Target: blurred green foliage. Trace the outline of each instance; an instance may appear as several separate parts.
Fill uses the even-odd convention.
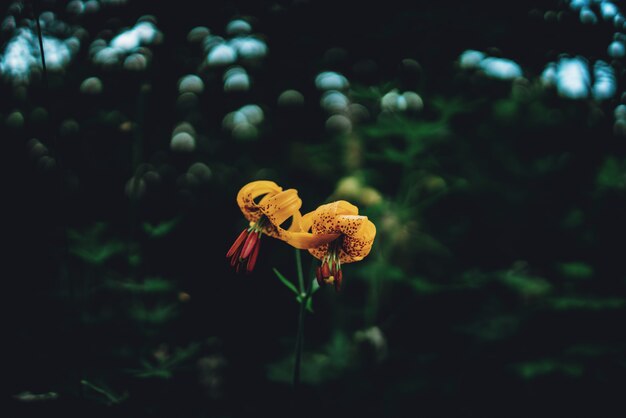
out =
[[[192,343],[191,345],[185,348],[178,347],[172,354],[164,353],[156,357],[155,361],[151,361],[143,358],[140,361],[142,368],[127,371],[132,375],[139,378],[158,378],[169,379],[173,377],[174,371],[182,366],[197,355],[201,347],[200,343]]]
[[[325,46],[291,56],[289,35],[272,32],[278,53],[265,63],[247,68],[254,82],[250,93],[225,94],[219,71],[203,66],[204,57],[184,40],[190,27],[185,27],[174,40],[155,53],[151,69],[144,73],[98,72],[106,88],[102,100],[61,94],[74,91],[85,74],[54,75],[51,124],[2,127],[14,143],[41,137],[63,165],[58,183],[29,160],[25,193],[30,200],[18,223],[27,243],[18,248],[25,261],[14,293],[16,356],[19,372],[13,373],[15,402],[43,401],[45,406],[66,398],[83,416],[92,413],[91,403],[107,405],[105,412],[137,416],[233,416],[298,414],[290,403],[298,304],[307,301],[301,388],[297,400],[308,406],[305,415],[448,416],[612,416],[605,412],[620,406],[626,379],[626,341],[623,330],[626,311],[626,269],[623,240],[626,223],[626,151],[624,139],[612,132],[613,102],[566,101],[540,86],[537,68],[529,68],[525,78],[503,81],[464,72],[454,61],[458,51],[442,51],[433,43],[418,70],[408,71],[404,57],[417,55],[414,48],[381,61],[376,78],[363,77],[350,59]],[[341,293],[313,282],[313,297],[306,299],[296,286],[292,249],[275,240],[265,239],[254,274],[236,276],[223,255],[246,222],[234,201],[239,187],[254,179],[271,179],[285,188],[298,188],[305,212],[331,200],[348,199],[378,226],[373,251],[361,262],[343,265],[344,281]],[[350,103],[362,106],[363,119],[349,116],[350,128],[339,132],[325,128],[328,116],[317,104],[323,94],[312,86],[313,73],[332,68],[354,77],[344,94]],[[263,108],[265,120],[255,136],[231,137],[221,122],[228,113],[254,101]],[[206,85],[191,107],[177,105],[176,82],[183,72],[199,74]],[[423,106],[409,111],[383,109],[382,100],[392,90],[418,93]],[[198,133],[194,152],[176,153],[170,146],[172,129],[183,121]],[[68,117],[79,122],[81,138],[61,138],[58,148],[48,136]],[[277,105],[277,96],[287,88],[299,88],[307,100],[291,109]],[[265,17],[275,24],[289,7],[317,7],[280,2]],[[386,10],[398,19],[387,23],[390,33],[417,16]],[[223,27],[229,7],[207,17]],[[506,33],[495,18],[481,22]],[[203,176],[189,172],[196,163],[202,163]],[[318,262],[302,251],[306,266]],[[446,52],[445,68],[434,58]],[[24,93],[7,87],[7,97]],[[33,103],[42,93],[33,88]]]

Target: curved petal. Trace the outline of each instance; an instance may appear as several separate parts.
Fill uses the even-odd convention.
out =
[[[328,204],[322,205],[315,210],[311,219],[311,230],[313,234],[324,233],[337,233],[342,232],[337,221],[339,215],[358,215],[358,208],[346,201],[337,201]]]
[[[298,212],[302,204],[301,198],[300,200],[295,189],[288,189],[288,190],[280,192],[269,197],[266,196],[258,206],[261,211],[270,221],[274,226],[279,226],[283,223],[296,212]]]
[[[302,231],[302,223],[303,217],[299,210],[292,215],[292,221],[290,226],[287,231],[294,232],[298,232]]]
[[[276,194],[282,192],[282,188],[272,181],[262,180],[261,180],[248,183],[241,188],[237,196],[237,203],[245,217],[251,222],[257,222],[262,215],[259,209],[258,205],[255,201],[259,196],[266,195],[262,200],[262,201],[268,197]]]
[[[329,242],[333,241],[338,238],[341,234],[314,234],[307,232],[303,232],[283,231],[281,239],[282,239],[287,243],[298,249],[308,249],[311,253],[311,249],[325,247],[327,248]]]
[[[343,240],[339,254],[339,258],[342,263],[349,263],[361,260],[369,254],[376,234],[376,227],[367,217],[361,216],[343,216],[339,218],[340,227],[344,235]]]
[[[303,216],[299,214],[294,217],[291,228],[283,235],[286,242],[296,248],[301,249],[307,249],[310,251],[319,247],[321,253],[323,248],[327,249],[329,243],[341,236],[340,231],[318,231],[315,233],[308,232],[312,229],[314,223],[320,223],[326,216],[336,212],[338,206],[334,203],[320,206],[314,211],[308,213]]]
[[[258,222],[264,215],[269,222],[264,223],[263,231],[266,235],[284,240],[288,239],[287,231],[280,226],[290,218],[293,218],[289,230],[292,231],[300,231],[300,221],[302,217],[299,211],[302,203],[295,189],[289,189],[284,191],[274,182],[262,180],[249,183],[244,186],[238,193],[237,200],[239,207],[251,226]],[[261,200],[256,201],[261,195]]]
[[[328,243],[334,240],[340,236],[340,234],[313,234],[307,231],[310,229],[310,222],[306,223],[308,218],[309,222],[311,218],[311,212],[303,217],[299,211],[298,211],[293,214],[292,222],[288,230],[278,229],[279,238],[298,249],[308,249],[320,246]]]
[[[291,227],[289,229],[290,231],[307,233],[311,228],[314,215],[314,212],[309,212],[303,216],[299,213],[294,216]]]
[[[311,255],[321,260],[328,254],[330,243],[335,240],[342,240],[337,243],[340,247],[338,251],[339,260],[344,264],[361,260],[369,254],[376,234],[376,226],[365,216],[359,216],[357,207],[345,201],[336,201],[319,207],[314,211],[306,214],[299,219],[294,218],[294,222],[299,222],[301,232],[291,232],[286,240],[291,245],[297,248],[308,249]]]
[[[337,217],[337,222],[338,228],[342,233],[348,237],[357,237],[365,241],[373,241],[376,234],[376,227],[366,216],[352,215],[342,215]]]
[[[329,247],[329,243],[324,243],[321,245],[310,248],[309,249],[309,253],[313,256],[319,260],[323,260],[326,255],[327,255]]]

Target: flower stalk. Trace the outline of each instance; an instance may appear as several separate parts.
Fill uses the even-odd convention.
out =
[[[295,249],[296,259],[296,263],[299,287],[300,295],[302,296],[302,300],[299,305],[298,325],[296,334],[295,357],[294,364],[293,385],[296,390],[300,384],[300,375],[302,352],[304,337],[304,326],[306,314],[306,307],[311,294],[312,287],[309,283],[308,289],[305,289],[305,282],[302,267],[301,254],[299,249]]]
[[[360,215],[357,207],[345,201],[337,201],[322,205],[312,212],[302,215],[300,209],[302,202],[295,189],[284,190],[273,181],[259,180],[247,184],[241,188],[237,196],[237,204],[250,226],[240,233],[226,254],[237,273],[244,269],[248,273],[252,272],[258,258],[261,236],[266,235],[280,240],[295,248],[297,276],[297,286],[285,277],[274,267],[274,272],[281,282],[296,294],[296,298],[300,305],[299,310],[294,355],[293,383],[294,389],[298,389],[301,382],[301,370],[306,310],[312,310],[310,305],[312,294],[324,284],[332,285],[339,292],[343,281],[342,264],[360,261],[369,254],[376,234],[376,226],[365,216]],[[300,250],[306,250],[314,257],[322,262],[315,271],[316,283],[311,279],[305,281]],[[292,219],[289,228],[282,227],[288,219]]]

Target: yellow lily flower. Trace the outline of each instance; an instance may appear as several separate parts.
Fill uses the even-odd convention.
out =
[[[300,232],[289,231],[285,234],[286,242],[297,248],[307,249],[312,255],[323,262],[316,270],[316,277],[319,284],[334,284],[335,289],[339,292],[343,276],[340,264],[360,261],[369,254],[376,234],[376,227],[367,217],[358,215],[358,208],[346,201],[342,200],[319,206],[316,210],[305,215],[300,220],[296,217],[293,222],[300,222]]]
[[[260,246],[260,241],[262,234],[285,240],[288,232],[280,226],[291,217],[295,218],[290,227],[294,229],[298,227],[301,216],[299,210],[302,204],[295,189],[284,190],[275,183],[271,181],[262,180],[249,183],[242,187],[237,196],[237,203],[246,219],[250,222],[249,227],[242,231],[225,256],[230,259],[230,264],[239,272],[244,264],[247,272],[251,272],[256,264]]]

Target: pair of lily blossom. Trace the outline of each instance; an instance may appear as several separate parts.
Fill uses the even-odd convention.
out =
[[[244,269],[248,272],[252,271],[256,263],[260,247],[260,240],[263,234],[279,239],[296,248],[308,250],[310,254],[322,262],[316,269],[316,278],[319,284],[332,284],[339,292],[343,276],[341,268],[342,263],[358,262],[369,254],[376,234],[375,225],[365,216],[358,215],[358,208],[346,201],[341,200],[319,206],[316,210],[304,215],[300,213],[302,202],[295,189],[284,190],[273,181],[261,180],[249,183],[242,187],[237,196],[237,202],[244,216],[250,223],[249,227],[243,230],[227,253],[230,263],[238,272]],[[290,217],[292,222],[287,230],[282,227]]]

